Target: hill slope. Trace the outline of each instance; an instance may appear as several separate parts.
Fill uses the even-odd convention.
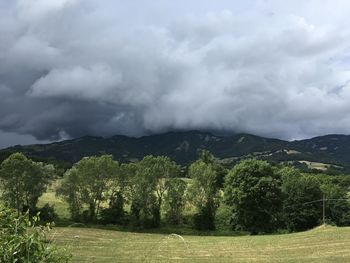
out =
[[[198,158],[198,154],[202,149],[206,149],[212,152],[216,157],[224,162],[234,162],[242,158],[256,157],[279,162],[286,161],[305,161],[318,162],[336,165],[342,167],[346,170],[350,170],[350,136],[342,135],[328,135],[305,140],[295,141],[290,142],[281,140],[261,137],[248,134],[238,134],[230,136],[218,136],[207,132],[193,131],[186,132],[171,132],[137,138],[118,135],[107,138],[87,136],[81,138],[46,144],[23,146],[16,146],[1,150],[0,154],[3,158],[12,152],[22,152],[32,157],[47,159],[52,158],[71,164],[86,156],[105,154],[112,154],[115,159],[124,162],[135,161],[140,159],[149,154],[158,155],[165,155],[170,157],[181,165],[186,165]]]
[[[291,263],[330,262],[337,263],[350,262],[350,228],[340,228],[327,226],[300,233],[280,235],[254,236],[229,237],[209,236],[185,236],[181,237],[173,235],[137,233],[124,232],[87,228],[55,228],[54,241],[61,245],[67,245],[71,248],[73,255],[73,262],[94,262],[103,263],[122,262],[236,262],[244,263],[249,262]]]

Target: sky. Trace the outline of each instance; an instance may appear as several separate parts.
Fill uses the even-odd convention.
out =
[[[0,0],[0,148],[18,144],[41,143],[89,135],[108,136],[119,134],[138,136],[174,130],[211,130],[249,133],[288,140],[305,138],[332,133],[350,134],[350,1],[346,0],[215,0],[127,0]]]

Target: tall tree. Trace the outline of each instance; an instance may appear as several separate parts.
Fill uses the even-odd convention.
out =
[[[185,192],[187,187],[187,183],[183,180],[179,178],[172,178],[174,179],[169,179],[166,183],[167,191],[165,197],[166,209],[166,217],[167,221],[171,224],[177,225],[181,223],[182,221],[182,214],[185,204]]]
[[[224,183],[224,179],[228,172],[226,168],[220,163],[216,160],[214,156],[207,150],[202,150],[200,154],[200,161],[201,159],[204,163],[212,165],[213,168],[216,174],[216,184],[218,188],[222,188]]]
[[[71,207],[71,211],[76,208],[80,210],[83,204],[87,204],[89,211],[89,220],[96,221],[99,214],[101,202],[105,201],[109,196],[110,185],[118,172],[119,162],[114,161],[111,155],[104,155],[102,156],[85,157],[77,163],[69,170],[65,174],[62,184],[57,193],[65,198]]]
[[[2,198],[8,205],[8,206],[17,209],[18,214],[24,210],[28,209],[32,214],[36,209],[36,205],[39,198],[46,190],[51,178],[54,176],[55,170],[53,166],[34,162],[21,153],[14,153],[2,162],[0,170],[0,182],[2,190]]]
[[[228,174],[225,179],[225,190],[224,195],[225,201],[232,209],[232,221],[234,228],[249,231],[255,234],[261,232],[272,232],[277,225],[278,218],[281,208],[281,198],[280,181],[278,177],[274,172],[270,164],[265,161],[257,160],[244,160],[235,166]]]
[[[113,178],[112,183],[110,189],[109,204],[108,208],[101,209],[101,222],[107,224],[124,224],[127,222],[125,207],[124,207],[130,194],[129,191],[132,189],[128,189],[129,181],[133,176],[135,170],[131,168],[136,166],[132,163],[128,164],[121,164],[118,170],[119,171]]]
[[[82,191],[81,176],[80,176],[77,168],[73,167],[65,172],[63,180],[61,184],[56,191],[56,196],[61,197],[68,203],[71,216],[72,219],[78,221],[80,220],[80,216],[84,201],[83,202]]]
[[[134,169],[134,174],[131,178],[130,192],[132,193],[131,200],[132,198],[132,211],[135,221],[136,222],[145,226],[158,226],[161,220],[160,215],[165,193],[167,189],[167,179],[178,176],[180,172],[180,167],[177,165],[167,157],[161,156],[156,157],[154,156],[146,156],[136,165],[131,165],[130,169]]]
[[[327,200],[325,204],[325,208],[326,220],[329,222],[334,223],[339,226],[350,226],[350,205],[348,200],[348,191],[344,189],[338,185],[329,183],[323,183],[320,187],[322,192],[324,196]]]
[[[178,177],[180,173],[180,167],[168,157],[162,156],[156,157],[149,157],[144,159],[144,165],[150,169],[151,169],[151,173],[155,176],[156,180],[157,180],[155,193],[157,198],[157,205],[155,213],[158,221],[160,222],[161,218],[160,217],[164,195],[168,189],[169,185],[167,181],[172,178]]]
[[[321,217],[322,202],[319,202],[323,197],[319,182],[314,176],[301,174],[300,171],[289,167],[285,167],[278,172],[282,177],[283,208],[283,215],[285,224],[288,230],[293,231],[299,231],[309,229],[319,224]]]
[[[189,167],[189,174],[192,180],[192,184],[189,188],[189,195],[190,199],[197,210],[195,217],[195,227],[199,229],[206,229],[211,230],[215,229],[215,213],[218,206],[218,188],[216,184],[216,180],[217,176],[213,164],[204,162],[203,160],[198,160]]]
[[[159,222],[156,222],[155,218],[155,214],[157,206],[157,199],[155,193],[157,183],[157,179],[149,168],[141,161],[140,163],[134,164],[129,165],[129,171],[133,173],[129,180],[129,199],[131,202],[131,220],[134,225],[145,227],[153,227],[157,226]]]

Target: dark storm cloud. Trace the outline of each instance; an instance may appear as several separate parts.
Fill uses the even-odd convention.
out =
[[[136,135],[173,129],[220,129],[286,138],[297,138],[328,133],[350,133],[350,36],[348,27],[350,3],[345,1],[279,1],[222,1],[163,1],[23,0],[0,2],[0,128],[3,132],[30,135],[41,140],[49,140],[86,135],[109,135],[118,133]]]

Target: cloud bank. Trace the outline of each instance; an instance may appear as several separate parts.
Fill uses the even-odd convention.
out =
[[[350,133],[350,16],[350,2],[345,0],[275,1],[216,1],[177,1],[37,0],[5,0],[0,3],[0,129],[3,133],[13,133],[32,136],[39,140],[51,140],[88,135],[98,135],[107,136],[115,134],[140,135],[176,129],[205,129],[244,132],[287,139],[307,137],[329,133]]]

